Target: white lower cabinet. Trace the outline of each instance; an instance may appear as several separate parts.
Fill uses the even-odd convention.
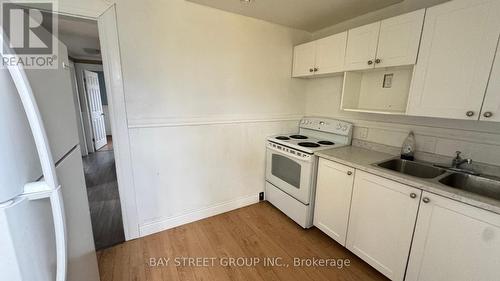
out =
[[[418,189],[337,163],[320,158],[318,174],[314,225],[376,269],[392,280],[419,281],[487,281],[500,280],[500,215]]]
[[[319,163],[316,194],[314,220],[314,225],[340,244],[345,246],[351,200],[354,178],[354,169],[350,167],[326,160],[320,158]]]
[[[421,190],[357,170],[354,184],[346,247],[355,254],[392,280],[403,280],[407,263],[421,195]]]
[[[424,192],[416,227],[406,279],[408,281],[440,281],[444,280],[463,281],[483,281],[500,280],[500,215],[483,210],[439,196]]]

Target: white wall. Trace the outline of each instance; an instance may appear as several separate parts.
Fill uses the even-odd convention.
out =
[[[258,193],[264,190],[265,136],[296,129],[298,118],[303,115],[306,81],[290,78],[293,46],[310,39],[311,34],[179,0],[159,1],[144,1],[122,0],[117,5],[117,13],[128,119],[130,130],[131,150],[141,236],[207,215],[256,202]]]
[[[117,10],[129,122],[134,125],[139,124],[163,123],[180,118],[214,118],[235,118],[274,115],[295,114],[302,111],[303,91],[303,81],[290,79],[293,44],[309,39],[309,34],[280,26],[214,9],[180,0],[158,1],[137,1],[121,0],[117,6]]]

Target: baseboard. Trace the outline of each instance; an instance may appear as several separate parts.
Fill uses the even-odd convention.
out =
[[[179,216],[173,217],[166,219],[157,221],[146,225],[140,226],[139,233],[140,237],[142,237],[173,228],[182,225],[206,218],[230,211],[253,204],[258,203],[259,201],[259,194],[249,195],[251,196],[242,197],[229,201],[213,205],[212,206],[193,211]]]

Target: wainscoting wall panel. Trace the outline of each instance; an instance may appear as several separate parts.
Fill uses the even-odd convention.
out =
[[[137,207],[139,215],[140,232],[142,236],[257,202],[259,192],[264,191],[265,171],[265,137],[278,133],[296,132],[299,119],[288,121],[271,120],[231,122],[212,124],[208,121],[200,125],[178,125],[150,127],[134,127],[130,129],[131,150],[135,184],[137,192]]]

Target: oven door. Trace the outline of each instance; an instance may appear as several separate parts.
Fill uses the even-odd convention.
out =
[[[304,204],[309,205],[311,198],[312,178],[314,157],[311,155],[298,156],[291,153],[290,150],[286,151],[281,150],[268,145],[266,159],[266,179],[267,181]]]

